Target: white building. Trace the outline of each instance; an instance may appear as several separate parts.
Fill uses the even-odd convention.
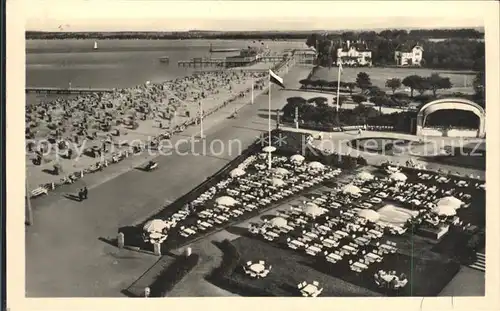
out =
[[[395,55],[394,55],[397,66],[421,66],[421,62],[423,58],[423,53],[424,51],[422,47],[418,45],[414,45],[411,49],[407,49],[403,48],[397,51],[395,51]]]
[[[341,47],[337,49],[337,66],[341,64],[344,66],[372,66],[372,51],[368,49],[364,42],[350,42],[348,39]]]

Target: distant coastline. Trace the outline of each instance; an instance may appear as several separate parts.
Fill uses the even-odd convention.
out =
[[[198,31],[167,32],[67,32],[26,31],[25,39],[97,39],[101,40],[110,39],[121,39],[125,40],[136,39],[167,40],[200,39],[233,39],[274,40],[278,41],[287,40],[296,40],[305,39],[312,35],[321,32],[316,30],[308,31]],[[470,28],[466,29],[423,29],[411,30],[407,33],[409,39],[471,39],[473,40],[484,39],[484,33],[475,29]],[[374,31],[358,31],[354,32],[336,31],[322,31],[321,33],[328,34],[332,39],[341,38],[343,34],[348,33],[370,33]]]

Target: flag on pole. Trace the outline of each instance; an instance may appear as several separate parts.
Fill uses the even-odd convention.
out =
[[[271,82],[282,87],[282,88],[286,88],[285,87],[283,83],[284,80],[271,70],[269,70],[269,72],[270,82]]]

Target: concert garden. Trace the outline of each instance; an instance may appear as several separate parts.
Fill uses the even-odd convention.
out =
[[[221,266],[210,273],[207,280],[224,289],[245,296],[436,296],[457,273],[461,264],[474,263],[477,250],[483,247],[485,227],[485,182],[473,178],[387,163],[380,166],[369,165],[363,157],[354,157],[320,151],[309,145],[310,135],[290,131],[276,130],[272,134],[273,146],[267,146],[257,142],[201,185],[140,224],[119,229],[118,245],[161,254],[184,247],[217,231],[225,230],[239,237],[217,244],[225,254]],[[160,280],[175,274],[176,280],[169,281],[170,286],[196,265],[198,255],[187,252],[189,259],[178,267],[184,272],[159,275]],[[168,290],[156,283],[153,296],[164,296]],[[260,215],[260,220],[246,224],[245,221]],[[273,138],[286,135],[286,143]]]

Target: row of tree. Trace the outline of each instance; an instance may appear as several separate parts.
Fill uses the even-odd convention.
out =
[[[424,103],[437,97],[437,91],[444,89],[450,89],[453,85],[448,77],[443,77],[436,73],[426,77],[415,75],[408,76],[402,79],[398,78],[391,78],[386,80],[385,87],[392,89],[392,94],[388,94],[383,90],[378,87],[373,85],[370,76],[365,72],[359,72],[356,78],[355,82],[340,82],[340,89],[348,91],[353,102],[360,104],[369,100],[380,108],[385,106],[394,107],[403,107],[410,103],[410,99]],[[484,107],[485,89],[485,77],[484,72],[478,72],[475,77],[473,83],[475,94],[473,97],[469,97],[464,94],[454,94],[451,96],[461,96],[475,101],[479,104]],[[313,88],[336,90],[339,85],[338,81],[332,81],[304,79],[299,81],[304,89]],[[410,96],[405,93],[395,93],[404,86],[410,89]],[[347,97],[341,95],[339,104],[341,107]],[[360,89],[361,93],[353,94],[356,88]],[[431,96],[425,96],[425,92],[432,92]],[[418,92],[420,96],[414,96],[414,91]]]
[[[303,39],[315,31],[214,31],[192,30],[194,31],[172,32],[67,32],[63,31],[57,32],[26,31],[26,39],[65,39],[69,38],[76,39],[196,39],[211,38],[230,39]],[[324,32],[331,38],[347,40],[355,38],[360,38],[364,40],[369,40],[379,37],[390,39],[398,38],[415,39],[419,40],[424,39],[456,38],[459,39],[479,39],[484,38],[484,33],[474,29],[467,28],[463,29],[432,29],[400,30],[396,29],[377,32],[373,31],[365,31],[357,32],[349,31],[345,32],[331,31]]]
[[[395,55],[395,51],[408,50],[417,44],[423,47],[424,51],[421,66],[429,68],[480,70],[484,70],[485,62],[485,47],[484,42],[480,40],[460,39],[448,39],[441,41],[433,41],[421,38],[420,39],[402,36],[393,38],[388,38],[378,34],[370,37],[345,36],[352,41],[361,41],[365,43],[368,49],[372,51],[372,55],[371,59],[374,66],[396,65]],[[328,35],[324,35],[312,34],[305,40],[308,46],[316,48],[318,52],[317,63],[322,66],[331,66],[337,62],[337,49],[341,47],[343,42],[346,42],[344,38],[338,39]]]
[[[421,94],[425,93],[426,91],[431,90],[434,96],[436,96],[437,91],[441,89],[448,89],[452,87],[449,77],[441,77],[439,74],[435,73],[428,77],[424,77],[416,75],[411,75],[406,77],[402,80],[398,78],[391,78],[386,81],[385,86],[392,89],[393,94],[403,86],[405,86],[411,89],[411,97],[413,97],[413,91],[416,90]],[[370,94],[377,95],[383,92],[380,88],[373,86],[370,76],[365,72],[359,72],[355,82],[340,82],[340,88],[348,89],[351,94],[356,87],[360,89],[365,94],[368,90]],[[324,89],[325,87],[336,89],[339,85],[338,81],[328,81],[320,79],[319,80],[303,79],[298,82],[306,89],[309,87]]]

